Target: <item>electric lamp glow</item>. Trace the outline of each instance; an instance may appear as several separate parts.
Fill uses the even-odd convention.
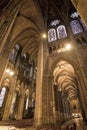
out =
[[[68,43],[65,47],[66,50],[70,50],[71,49],[71,45],[69,44]]]

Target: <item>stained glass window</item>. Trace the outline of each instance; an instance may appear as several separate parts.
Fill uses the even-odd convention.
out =
[[[64,25],[59,25],[61,26],[57,27],[57,31],[58,39],[60,39],[66,37],[67,37],[67,33]]]
[[[6,92],[6,88],[4,86],[1,90],[0,97],[0,107],[2,107],[4,99]]]
[[[87,31],[87,27],[81,18],[80,21],[85,31]]]
[[[56,40],[57,40],[56,34],[56,30],[54,29],[50,29],[48,32],[48,42],[52,42]]]
[[[18,53],[19,49],[20,51],[20,46],[16,44],[10,55],[9,60],[14,63],[15,63]]]
[[[52,26],[56,26],[60,23],[60,19],[59,21],[58,19],[53,21],[49,24]]]
[[[26,100],[25,109],[28,110],[28,106],[29,100],[27,96]]]
[[[70,21],[72,22],[70,23],[73,34],[75,34],[83,32],[83,30],[78,20],[72,20],[74,21]]]
[[[17,53],[15,49],[13,49],[10,55],[10,61],[15,61]]]
[[[15,105],[17,94],[15,91],[13,98],[12,97],[12,102],[11,106],[10,113],[13,114],[15,107]]]

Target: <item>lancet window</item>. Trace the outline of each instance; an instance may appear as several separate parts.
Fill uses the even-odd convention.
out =
[[[57,31],[58,39],[60,39],[66,37],[67,37],[67,33],[64,25],[61,25],[57,27]]]
[[[1,90],[0,97],[0,107],[2,107],[6,93],[6,88],[4,86]]]
[[[55,29],[50,29],[48,32],[48,42],[52,42],[56,40],[57,40],[56,31]]]
[[[74,21],[70,21],[72,22],[70,23],[73,34],[75,34],[83,32],[83,30],[78,20],[72,20]]]

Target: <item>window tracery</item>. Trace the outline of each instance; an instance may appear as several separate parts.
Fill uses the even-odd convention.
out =
[[[29,104],[29,98],[27,96],[25,106],[25,110],[28,110]]]
[[[57,31],[58,39],[60,39],[66,37],[67,37],[67,33],[64,25],[61,25],[57,27]]]
[[[49,24],[52,26],[56,26],[60,23],[60,19],[59,21],[58,19],[53,21]]]
[[[48,32],[48,42],[52,42],[56,40],[57,40],[56,31],[55,29],[50,29]]]
[[[9,60],[13,63],[15,63],[18,55],[19,50],[20,52],[21,47],[20,46],[16,44],[11,53],[10,52]]]
[[[6,92],[6,88],[4,86],[1,90],[0,97],[0,107],[2,107],[4,100]]]
[[[85,31],[87,31],[87,27],[81,18],[80,21]]]
[[[15,106],[15,105],[17,94],[15,91],[13,98],[12,97],[12,101],[10,111],[10,112],[11,117],[14,112]]]
[[[72,20],[74,21],[70,21],[72,22],[70,23],[73,34],[75,34],[83,32],[83,30],[78,20]]]

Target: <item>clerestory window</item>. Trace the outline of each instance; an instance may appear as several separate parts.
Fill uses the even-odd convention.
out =
[[[58,39],[64,38],[67,37],[67,33],[64,25],[61,25],[57,27],[57,31]]]
[[[50,29],[48,32],[48,42],[52,42],[56,40],[57,40],[56,31],[55,29]]]
[[[73,34],[75,34],[83,32],[83,30],[78,20],[72,20],[74,21],[70,21],[72,22],[70,23]]]
[[[0,107],[2,107],[4,100],[6,92],[6,88],[4,86],[1,90],[0,97]]]

